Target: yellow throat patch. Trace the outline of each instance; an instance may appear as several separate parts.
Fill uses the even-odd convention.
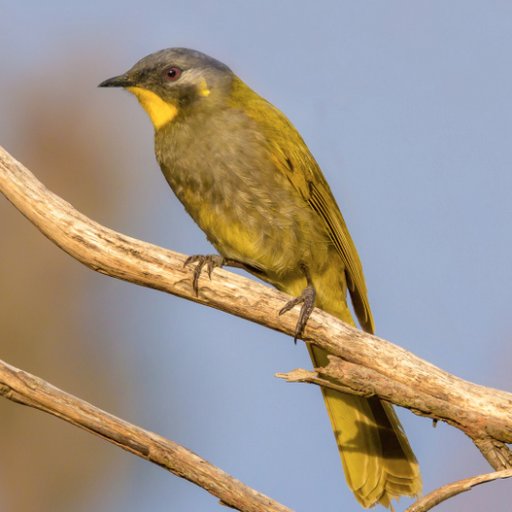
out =
[[[171,121],[172,121],[177,114],[178,110],[175,106],[163,100],[156,94],[146,89],[139,87],[127,87],[127,90],[136,96],[141,105],[149,116],[151,121],[155,128],[157,130]]]

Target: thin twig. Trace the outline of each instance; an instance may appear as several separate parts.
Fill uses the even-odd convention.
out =
[[[317,385],[324,388],[364,397],[372,397],[375,393],[370,383],[359,388],[351,384],[349,385],[343,385],[339,384],[335,381],[320,377],[321,373],[320,374],[321,369],[317,368],[314,371],[298,368],[285,373],[276,373],[275,377],[280,378],[291,383],[308,383]]]
[[[476,476],[451,483],[441,487],[423,497],[417,501],[404,512],[426,512],[442,502],[461,493],[471,490],[474,487],[481,484],[499,479],[503,479],[512,477],[512,470],[509,469],[500,471]]]

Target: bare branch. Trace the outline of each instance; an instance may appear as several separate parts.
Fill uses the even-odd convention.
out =
[[[512,455],[507,445],[487,434],[485,422],[488,419],[481,415],[475,414],[468,417],[468,396],[462,401],[458,402],[447,400],[446,396],[437,397],[425,392],[425,385],[414,386],[409,383],[404,383],[369,368],[343,360],[337,357],[329,356],[329,363],[326,367],[317,368],[313,371],[297,369],[287,373],[280,373],[275,375],[290,382],[306,382],[366,397],[376,395],[385,400],[395,404],[409,409],[416,414],[438,420],[442,420],[460,429],[470,436],[479,450],[494,469],[501,470],[512,467]]]
[[[290,297],[272,288],[222,269],[215,269],[210,280],[206,274],[201,276],[199,297],[195,295],[191,286],[193,268],[184,267],[185,256],[123,235],[98,224],[78,212],[69,204],[48,190],[21,164],[0,147],[0,189],[9,200],[50,239],[75,258],[94,270],[141,285],[155,288],[194,301],[217,308],[288,334],[293,335],[297,316],[297,310],[280,317],[277,313]],[[423,414],[448,422],[461,428],[473,438],[493,438],[504,443],[512,443],[512,394],[474,384],[458,378],[419,358],[392,343],[354,328],[316,308],[305,330],[304,340],[320,346],[345,361],[338,360],[339,370],[335,378],[343,379],[348,363],[353,363],[360,373],[359,382],[371,382],[394,383],[398,389],[387,398],[395,403],[415,409]],[[406,388],[415,393],[421,392],[421,398],[409,397],[413,404],[399,403],[401,394]],[[340,385],[348,385],[340,379]]]
[[[199,297],[195,296],[191,285],[193,268],[184,268],[185,256],[126,236],[98,224],[78,212],[69,204],[48,190],[21,164],[0,147],[0,189],[9,200],[51,240],[72,256],[91,268],[105,274],[169,293],[216,308],[292,335],[297,321],[297,310],[280,317],[277,313],[289,297],[267,286],[221,269],[214,269],[211,278],[201,276]],[[512,468],[512,458],[506,443],[512,443],[512,394],[468,382],[440,369],[392,343],[354,328],[316,308],[309,320],[303,337],[305,341],[320,346],[333,355],[329,367],[320,369],[312,377],[314,382],[321,385],[336,386],[344,391],[367,395],[376,394],[393,403],[407,407],[415,413],[446,422],[460,429],[470,436],[494,469]]]
[[[512,477],[512,470],[511,469],[480,475],[451,483],[433,491],[416,502],[404,512],[426,512],[430,510],[440,503],[459,494],[470,490],[474,487],[481,484],[499,479],[503,479]]]
[[[14,367],[0,360],[0,395],[18,403],[39,409],[62,419],[102,438],[126,450],[167,469],[171,472],[196,484],[221,500],[221,502],[239,511],[252,512],[270,511],[275,512],[292,512],[290,509],[259,493],[185,448],[158,435],[138,427],[101,410],[53,386],[41,379]]]

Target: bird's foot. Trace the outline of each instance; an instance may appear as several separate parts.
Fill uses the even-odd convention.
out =
[[[215,268],[222,268],[226,263],[223,257],[219,255],[193,255],[188,257],[184,263],[184,267],[195,263],[196,265],[194,269],[192,286],[196,296],[198,296],[199,290],[198,282],[202,271],[206,266],[207,273],[210,280],[212,272]]]
[[[202,270],[206,267],[207,272],[210,279],[212,272],[215,268],[220,268],[227,266],[245,268],[243,264],[235,260],[215,254],[210,255],[193,255],[187,258],[183,265],[186,266],[196,263],[193,275],[193,289],[197,297],[198,296],[199,290],[198,283]]]
[[[308,320],[315,306],[316,290],[312,284],[308,284],[301,294],[301,295],[291,300],[279,311],[279,316],[291,310],[295,305],[302,304],[295,330],[294,341],[296,344],[297,339],[301,337]]]

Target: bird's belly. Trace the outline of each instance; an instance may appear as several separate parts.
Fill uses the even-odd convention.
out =
[[[298,267],[303,249],[300,242],[301,238],[297,223],[278,214],[263,211],[261,206],[250,201],[241,203],[235,200],[230,205],[202,202],[194,218],[213,244],[222,255],[234,259],[263,270],[267,273],[284,273]]]
[[[187,186],[174,188],[176,194],[194,220],[205,233],[210,241],[223,256],[236,260],[261,270],[273,281],[291,273],[301,273],[300,264],[304,263],[311,267],[313,259],[318,263],[325,259],[329,243],[319,227],[311,210],[289,197],[282,197],[271,190],[254,190],[223,185],[221,190],[214,183],[208,188],[203,188]]]

